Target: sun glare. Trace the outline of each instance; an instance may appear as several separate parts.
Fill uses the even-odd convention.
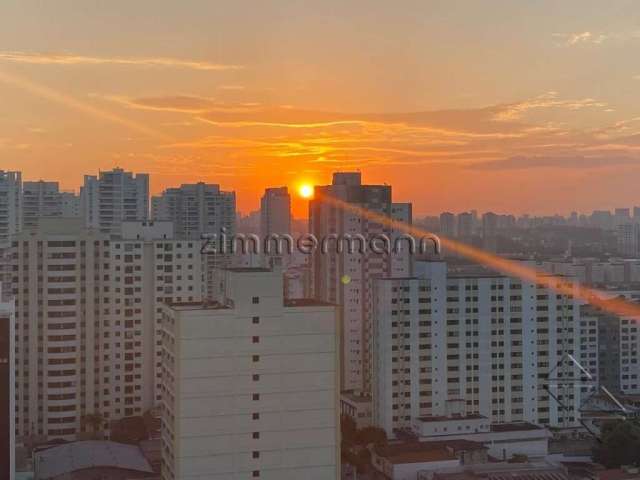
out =
[[[313,186],[309,184],[303,184],[298,188],[298,192],[301,197],[306,198],[308,199],[312,197],[314,192]]]

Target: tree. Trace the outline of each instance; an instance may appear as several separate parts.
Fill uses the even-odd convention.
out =
[[[81,422],[83,426],[89,426],[94,435],[98,432],[102,430],[105,420],[102,414],[98,412],[91,413],[85,414],[82,418]]]
[[[342,440],[345,444],[349,445],[353,445],[356,441],[357,429],[355,421],[350,417],[346,415],[341,415],[340,423]]]
[[[356,433],[356,442],[360,445],[366,446],[372,444],[379,446],[386,445],[387,441],[387,436],[385,430],[377,427],[370,426],[359,430]]]
[[[594,448],[593,457],[596,462],[604,465],[608,468],[617,468],[623,465],[640,465],[640,422],[637,418],[632,420],[620,420],[604,424],[601,431],[601,442]]]

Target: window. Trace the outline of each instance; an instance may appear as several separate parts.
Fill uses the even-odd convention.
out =
[[[258,451],[253,451],[252,456],[255,460],[256,459],[260,458],[260,452]]]
[[[252,434],[252,438],[255,439],[259,439],[260,437],[260,433],[258,432],[253,432]]]
[[[252,476],[252,477],[256,478],[260,477],[260,471],[257,470],[253,471]]]
[[[256,374],[252,375],[252,380],[254,381],[258,381],[260,380],[260,376],[259,374]]]
[[[253,297],[252,299],[252,303],[255,304],[259,304],[259,297]]]
[[[259,362],[260,358],[260,356],[258,355],[254,355],[252,356],[252,360],[255,364],[255,362]]]
[[[252,419],[255,420],[259,420],[260,418],[260,414],[258,413],[253,413],[252,415]]]
[[[260,320],[261,319],[257,316],[254,316],[252,319],[252,323],[255,324],[259,324]]]
[[[257,344],[255,343],[259,343],[260,339],[260,337],[258,336],[253,336],[252,339],[252,343]]]
[[[260,394],[253,394],[252,396],[252,400],[255,401],[261,400],[260,399]]]

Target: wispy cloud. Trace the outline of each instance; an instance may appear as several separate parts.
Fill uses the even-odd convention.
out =
[[[639,158],[623,156],[618,157],[612,156],[595,156],[591,157],[579,156],[514,156],[508,158],[486,162],[479,162],[469,165],[469,168],[488,170],[509,170],[539,168],[569,168],[573,169],[588,168],[600,168],[627,165],[639,165]]]
[[[216,101],[214,98],[189,95],[180,95],[149,97],[129,98],[124,96],[114,95],[100,95],[94,94],[92,96],[118,103],[127,107],[136,109],[198,114],[211,113],[215,112],[222,113],[248,113],[256,110],[257,106],[254,104],[233,104]]]
[[[213,63],[206,61],[195,60],[164,57],[142,57],[138,58],[128,57],[110,57],[90,56],[71,54],[44,53],[32,52],[8,51],[0,51],[0,61],[19,63],[42,65],[117,65],[147,67],[170,67],[209,71],[236,70],[244,67],[238,65]]]
[[[520,118],[527,110],[546,108],[562,108],[570,110],[579,110],[584,108],[603,107],[607,107],[606,103],[598,101],[592,98],[574,99],[560,99],[557,92],[551,91],[534,98],[498,107],[495,117],[496,120],[511,120]]]
[[[594,44],[598,45],[603,43],[610,38],[610,35],[602,33],[593,33],[589,31],[582,31],[584,32],[566,33],[554,33],[553,37],[559,39],[562,45],[569,46],[573,46],[581,44]]]

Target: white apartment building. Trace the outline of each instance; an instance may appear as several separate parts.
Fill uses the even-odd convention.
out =
[[[15,479],[15,357],[15,334],[14,327],[15,323],[14,306],[13,301],[3,301],[3,296],[0,290],[0,422],[0,460],[0,478],[11,480]]]
[[[121,221],[143,221],[149,219],[149,175],[142,173],[135,174],[118,168],[108,171],[101,171],[98,176],[85,175],[84,184],[80,192],[81,215],[83,216],[86,226],[93,228],[104,234],[119,234]]]
[[[236,210],[236,203],[235,192],[220,191],[220,185],[200,183],[193,184],[184,184],[179,187],[167,189],[158,196],[152,197],[152,216],[154,220],[170,221],[174,223],[175,233],[175,239],[200,239],[203,234],[219,234],[224,233],[231,235],[235,232]]]
[[[617,316],[590,305],[586,305],[581,308],[581,335],[580,352],[581,364],[589,371],[597,385],[605,388],[614,395],[625,394],[640,394],[640,339],[638,323],[638,319]]]
[[[340,208],[334,203],[323,200],[324,197],[331,197],[405,223],[411,223],[411,204],[393,203],[391,187],[386,185],[362,185],[360,172],[334,173],[332,185],[315,187],[315,194],[309,208],[309,231],[320,243],[325,242],[328,246],[326,253],[320,248],[315,251],[312,257],[311,289],[315,298],[339,305],[338,315],[342,326],[342,389],[368,393],[371,386],[370,346],[371,342],[372,297],[371,292],[372,280],[377,277],[410,276],[411,258],[408,247],[391,251],[391,255],[375,254],[369,247],[369,239],[383,235],[387,236],[393,244],[402,233],[347,209]],[[358,250],[361,242],[355,241],[351,250],[347,238],[363,238],[367,250],[364,254]],[[343,251],[338,251],[336,239],[342,241]]]
[[[235,192],[221,191],[219,185],[199,182],[195,184],[184,184],[179,187],[167,189],[158,196],[152,198],[152,216],[154,220],[174,222],[174,235],[176,239],[186,239],[200,241],[203,235],[208,235],[208,253],[203,259],[206,282],[205,291],[207,298],[213,301],[219,300],[221,293],[220,280],[218,270],[232,266],[231,242],[236,230],[236,201]]]
[[[568,381],[577,377],[577,367],[564,358],[565,354],[577,354],[580,329],[578,307],[574,297],[557,293],[543,285],[495,274],[465,274],[448,275],[445,262],[415,262],[415,277],[378,279],[374,281],[373,422],[393,437],[398,430],[409,429],[413,420],[421,417],[446,415],[446,405],[453,400],[464,400],[464,415],[483,415],[492,423],[529,422],[534,424],[564,427],[575,425],[579,407],[579,387],[566,385]],[[550,392],[568,407],[566,411],[550,396]],[[553,281],[561,283],[567,280],[559,277]]]
[[[153,234],[154,225],[142,224],[125,228],[131,238],[108,236],[83,228],[82,219],[42,219],[37,230],[26,230],[14,239],[12,249],[12,286],[16,301],[17,338],[16,377],[18,381],[16,423],[18,435],[73,440],[80,433],[90,428],[82,423],[84,415],[98,413],[108,422],[125,416],[140,415],[159,402],[161,352],[159,344],[159,328],[162,303],[177,301],[196,301],[201,299],[202,277],[199,243],[162,238],[163,227]]]
[[[11,236],[19,232],[22,227],[22,187],[21,172],[7,171],[0,170],[0,249],[9,245]]]
[[[163,346],[163,364],[162,479],[168,480],[235,480],[259,478],[273,480],[301,479],[322,480],[339,479],[338,360],[339,339],[334,306],[315,300],[284,300],[281,272],[260,268],[228,269],[224,304],[178,303],[165,307]]]
[[[41,181],[25,181],[23,184],[23,228],[27,228],[37,226],[38,218],[43,217],[77,217],[81,214],[79,208],[80,202],[79,197],[69,192],[60,192],[58,182]]]

